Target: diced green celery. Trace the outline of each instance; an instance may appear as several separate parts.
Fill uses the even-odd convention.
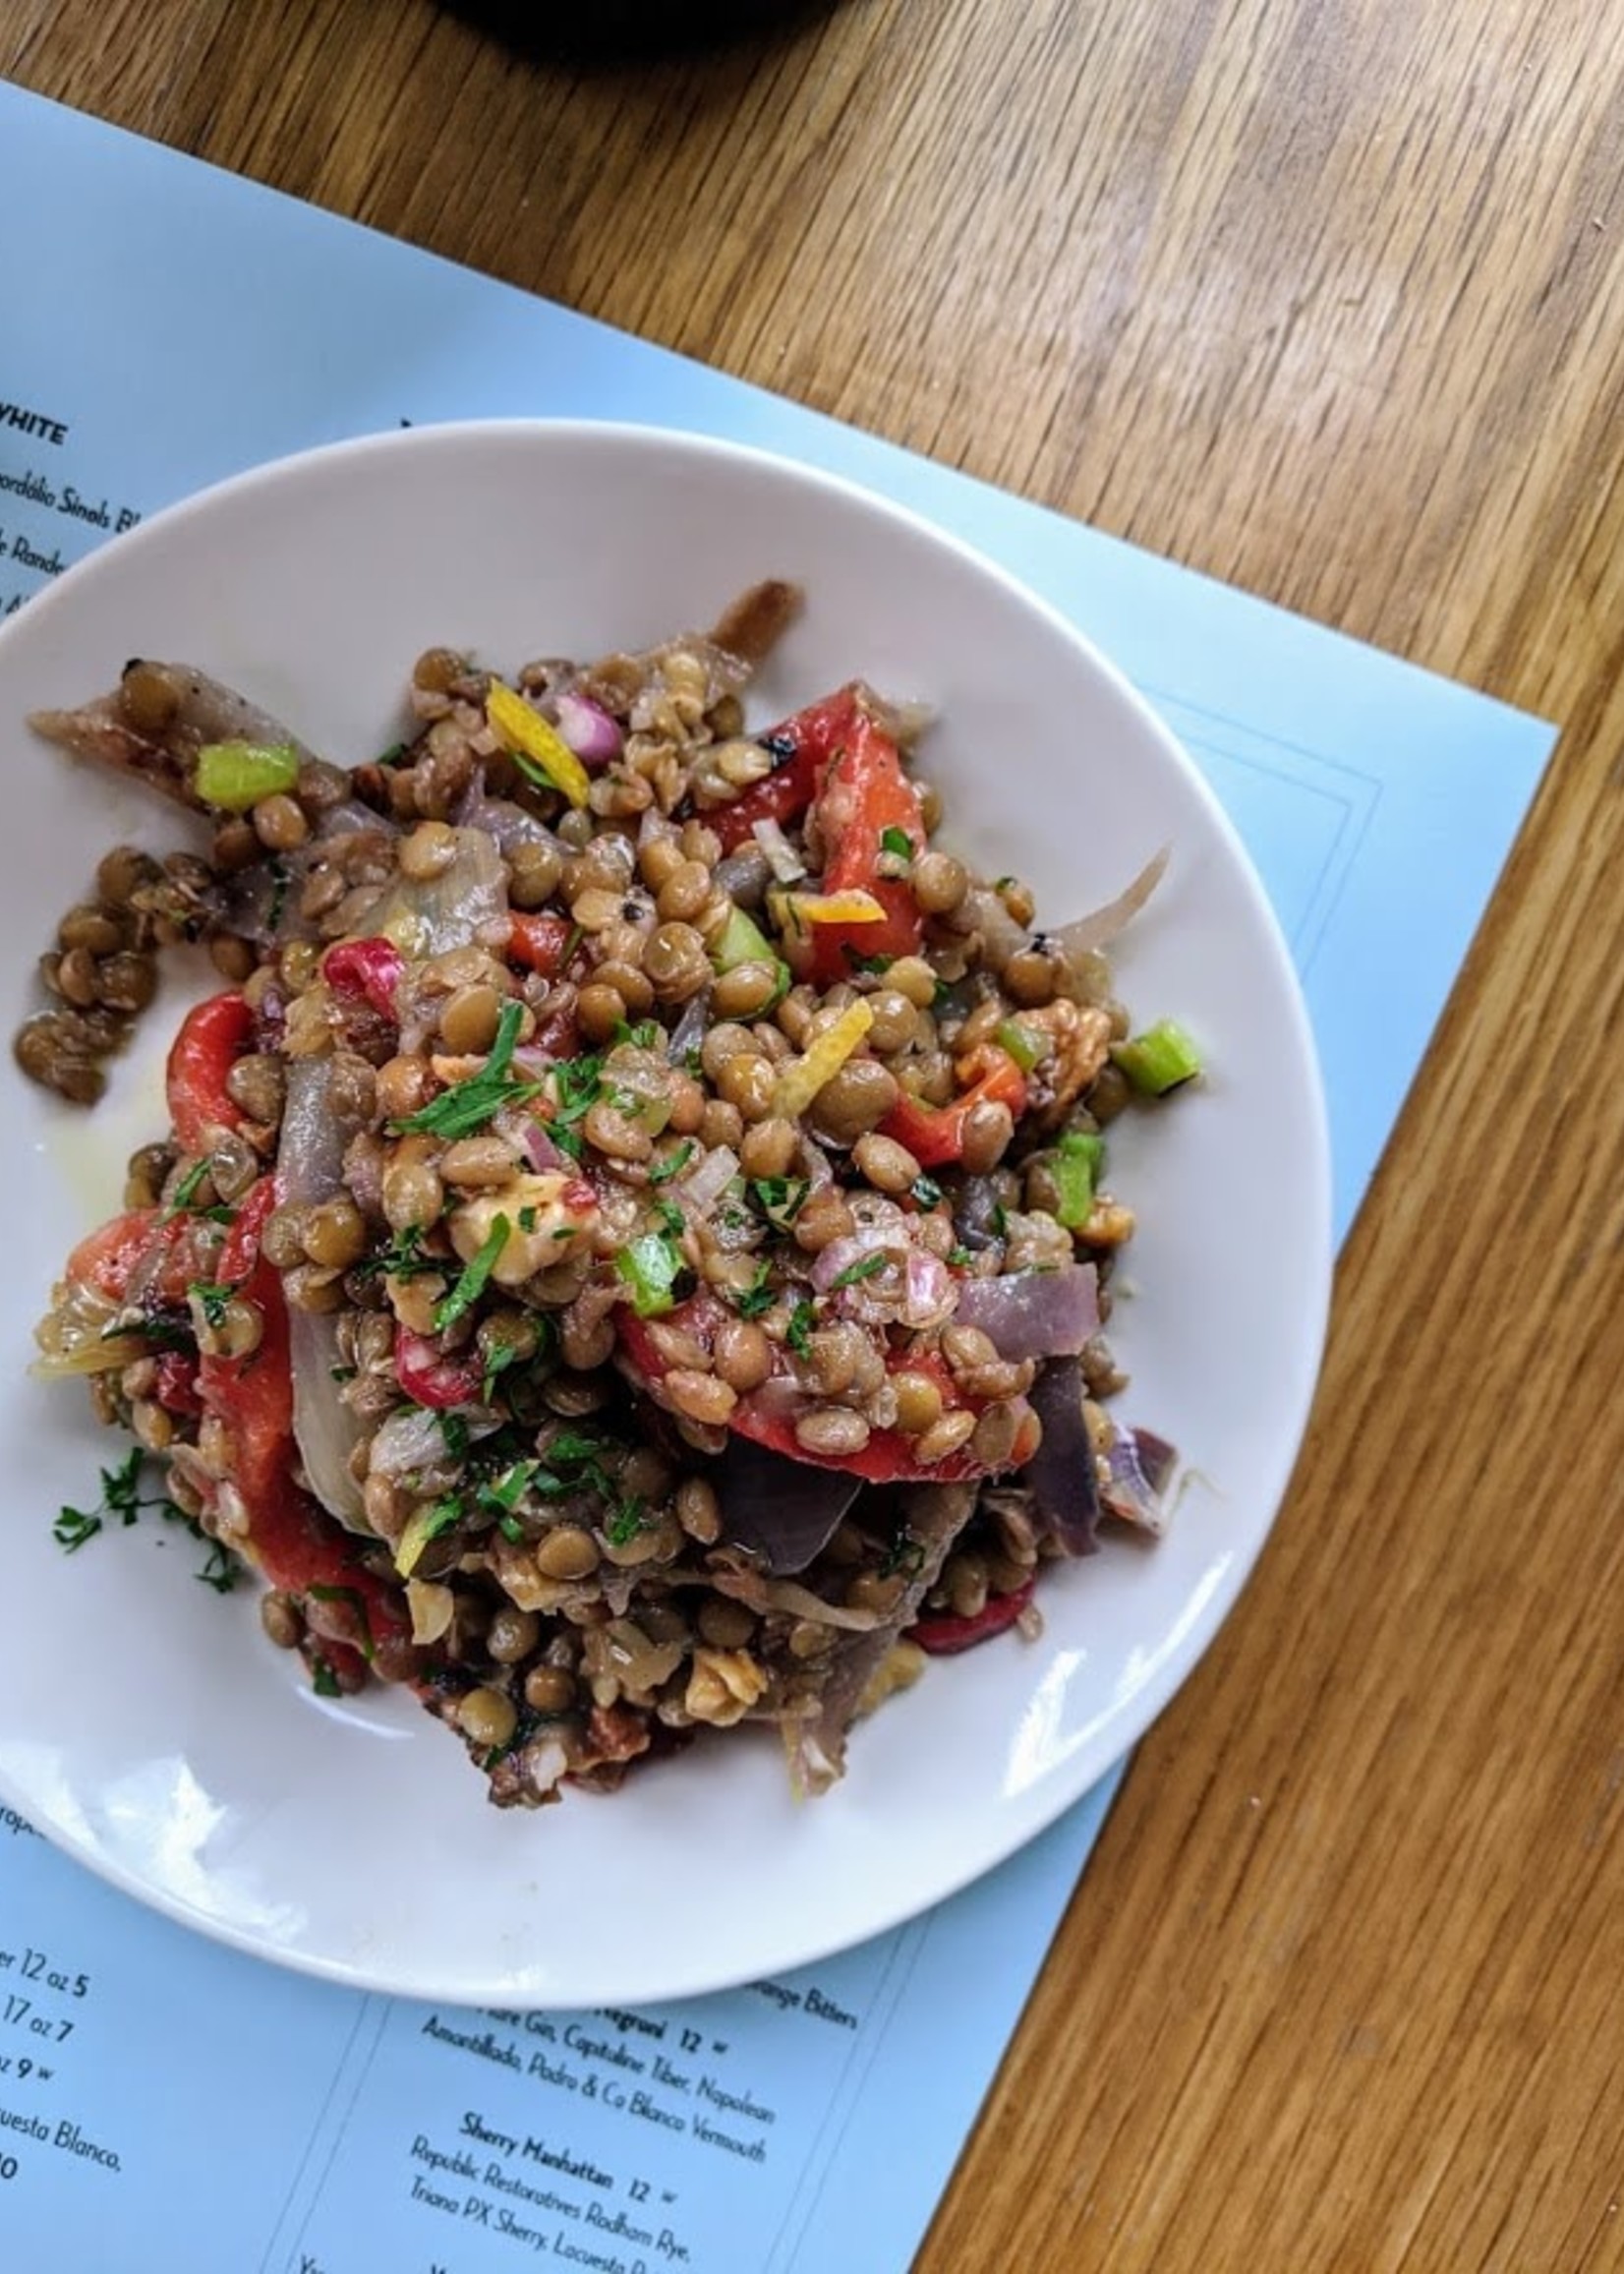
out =
[[[772,965],[778,975],[774,991],[763,1008],[764,1013],[773,1010],[787,992],[791,981],[790,970],[775,947],[748,913],[735,905],[711,950],[711,962],[719,976],[748,962],[762,962]]]
[[[267,796],[291,790],[297,783],[300,761],[292,744],[264,745],[238,739],[203,745],[197,754],[194,785],[197,795],[203,803],[225,811],[244,812]]]
[[[710,954],[713,964],[719,973],[725,973],[747,962],[763,961],[777,963],[780,960],[773,945],[746,911],[734,904]]]
[[[996,1041],[1015,1063],[1023,1074],[1031,1072],[1048,1052],[1049,1043],[1046,1035],[1014,1018],[1001,1022],[996,1031]]]
[[[664,1232],[649,1232],[635,1238],[615,1255],[615,1269],[630,1288],[633,1310],[642,1317],[658,1316],[672,1310],[674,1302],[673,1287],[683,1267],[683,1257],[673,1238]]]
[[[1173,1019],[1163,1019],[1141,1033],[1114,1046],[1111,1056],[1135,1091],[1147,1096],[1160,1096],[1197,1076],[1202,1070],[1199,1052],[1191,1037]]]
[[[1075,1131],[1063,1134],[1053,1155],[1053,1177],[1058,1195],[1056,1218],[1065,1227],[1075,1232],[1084,1224],[1092,1207],[1104,1156],[1104,1139],[1097,1135]]]

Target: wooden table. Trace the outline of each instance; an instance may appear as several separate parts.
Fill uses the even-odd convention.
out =
[[[920,2261],[921,2269],[1555,2271],[1624,2265],[1624,1324],[1617,1310],[1624,1218],[1619,856],[1624,841],[1624,10],[1588,0],[855,0],[765,44],[583,76],[513,52],[427,0],[0,0],[0,74],[798,397],[1561,721],[1565,738],[1342,1265],[1324,1390],[1296,1488],[1254,1582],[1215,1649],[1141,1750]]]

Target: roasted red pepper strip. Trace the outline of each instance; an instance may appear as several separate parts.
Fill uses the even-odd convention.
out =
[[[182,1150],[194,1154],[208,1150],[211,1129],[239,1130],[246,1118],[227,1090],[227,1079],[237,1059],[252,1048],[255,1035],[254,1013],[240,993],[232,990],[204,1000],[187,1014],[168,1056],[166,1072],[166,1088],[170,1117]]]
[[[561,917],[513,910],[511,917],[511,930],[506,951],[509,960],[545,976],[555,976],[561,970],[571,935],[577,928]]]
[[[907,1632],[907,1636],[929,1655],[953,1655],[965,1650],[1015,1624],[1034,1597],[1035,1580],[1030,1578],[1009,1595],[990,1596],[983,1609],[972,1616],[945,1614],[919,1619]]]
[[[68,1258],[64,1276],[72,1283],[91,1290],[114,1303],[125,1302],[138,1275],[145,1281],[142,1290],[167,1303],[182,1304],[191,1281],[213,1274],[198,1259],[198,1219],[183,1213],[151,1206],[128,1210],[81,1239]]]
[[[775,770],[728,804],[705,813],[702,818],[718,837],[725,854],[750,840],[755,822],[772,819],[782,826],[808,810],[818,792],[824,773],[837,750],[842,746],[860,711],[856,687],[848,685],[789,718],[758,738],[775,754]]]
[[[916,1438],[898,1429],[872,1430],[866,1444],[859,1451],[840,1456],[810,1455],[795,1437],[792,1426],[780,1415],[764,1412],[758,1402],[745,1397],[730,1417],[729,1428],[784,1457],[856,1475],[868,1483],[883,1484],[913,1481],[959,1482],[988,1474],[987,1467],[964,1448],[932,1465],[919,1462]],[[967,1400],[958,1392],[946,1366],[930,1354],[887,1352],[888,1371],[931,1372],[943,1391],[943,1411],[978,1410],[978,1401]]]
[[[397,1324],[393,1348],[393,1365],[397,1383],[407,1397],[420,1405],[442,1411],[475,1403],[480,1399],[483,1376],[479,1364],[471,1359],[446,1357],[432,1339]]]
[[[842,746],[834,754],[819,789],[817,812],[824,845],[829,848],[820,889],[828,896],[854,890],[869,893],[885,910],[881,920],[858,923],[820,923],[812,926],[806,962],[810,976],[822,986],[849,976],[857,959],[907,957],[918,949],[923,921],[909,882],[879,875],[881,855],[905,842],[913,855],[924,850],[926,840],[919,793],[903,771],[896,743],[866,713],[855,711]],[[892,848],[884,843],[887,833],[895,835]]]
[[[267,1175],[250,1190],[228,1230],[214,1266],[218,1282],[234,1287],[258,1307],[262,1323],[261,1342],[241,1359],[205,1353],[199,1362],[198,1386],[204,1408],[226,1424],[234,1449],[230,1481],[241,1496],[248,1520],[247,1545],[270,1585],[303,1597],[319,1588],[337,1600],[352,1597],[366,1630],[361,1647],[365,1657],[380,1638],[404,1638],[409,1631],[398,1595],[362,1565],[363,1543],[344,1532],[293,1479],[293,1390],[287,1318],[280,1276],[260,1253],[261,1234],[276,1200],[274,1180]]]
[[[903,1093],[878,1126],[882,1135],[904,1146],[925,1170],[957,1161],[962,1158],[965,1120],[973,1107],[982,1102],[1002,1102],[1016,1121],[1024,1111],[1027,1098],[1027,1079],[1012,1058],[991,1044],[979,1056],[984,1069],[975,1082],[950,1105],[936,1108]]]
[[[379,937],[341,941],[329,950],[323,960],[322,972],[329,985],[341,993],[365,1000],[376,1012],[392,1020],[396,1016],[395,993],[406,967],[404,958],[391,942]]]
[[[897,1429],[873,1430],[864,1448],[844,1455],[811,1455],[795,1438],[792,1425],[758,1391],[739,1399],[728,1419],[727,1428],[787,1458],[855,1475],[875,1484],[910,1481],[957,1482],[991,1473],[966,1447],[932,1465],[918,1461],[917,1439]],[[622,1359],[631,1374],[658,1402],[663,1402],[662,1381],[670,1366],[648,1322],[622,1304],[613,1314]],[[944,1363],[932,1353],[887,1350],[887,1370],[930,1372],[941,1388],[944,1411],[979,1411],[983,1401],[964,1398]],[[716,1298],[703,1291],[666,1315],[661,1323],[685,1333],[709,1348],[718,1325],[728,1313]],[[1028,1412],[1008,1461],[1000,1469],[1018,1467],[1036,1450],[1037,1421]]]

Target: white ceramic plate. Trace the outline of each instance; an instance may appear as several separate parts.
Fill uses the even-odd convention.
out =
[[[194,1543],[150,1521],[64,1555],[50,1530],[61,1503],[89,1504],[118,1442],[91,1423],[82,1390],[29,1378],[32,1326],[72,1240],[117,1206],[127,1151],[163,1130],[158,1077],[169,1021],[154,1020],[94,1116],[57,1106],[6,1066],[0,1171],[10,1204],[0,1310],[0,1427],[10,1457],[4,1796],[76,1857],[173,1916],[253,1952],[352,1984],[448,2000],[538,2007],[685,1996],[812,1960],[902,1920],[999,1863],[1077,1797],[1140,1735],[1208,1644],[1262,1545],[1291,1472],[1317,1374],[1329,1287],[1328,1168],[1322,1102],[1305,1015],[1276,925],[1237,840],[1188,760],[1112,669],[1051,612],[953,540],[845,485],[735,447],[613,427],[500,425],[394,434],[270,466],[162,514],[61,579],[0,632],[0,739],[13,797],[0,847],[6,1015],[14,1025],[34,1003],[33,961],[111,842],[176,843],[174,816],[36,742],[23,716],[104,688],[134,653],[195,660],[347,763],[375,754],[399,731],[399,695],[418,651],[443,641],[508,669],[535,653],[594,653],[708,623],[735,591],[767,572],[803,581],[809,609],[757,689],[760,723],[856,674],[938,711],[922,763],[944,791],[953,841],[987,874],[1021,873],[1057,921],[1112,896],[1161,843],[1175,848],[1169,877],[1117,957],[1123,992],[1142,1019],[1173,1013],[1203,1042],[1211,1072],[1171,1109],[1118,1126],[1112,1180],[1142,1215],[1113,1340],[1133,1377],[1123,1411],[1177,1441],[1189,1471],[1170,1535],[1154,1547],[1121,1538],[1045,1585],[1041,1642],[1010,1637],[947,1662],[856,1733],[845,1782],[814,1805],[794,1805],[769,1735],[697,1748],[606,1800],[581,1795],[535,1814],[493,1811],[456,1742],[401,1698],[319,1701],[294,1659],[261,1643],[254,1601],[198,1586]]]

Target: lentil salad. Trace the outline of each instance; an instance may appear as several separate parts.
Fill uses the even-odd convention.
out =
[[[34,723],[66,746],[144,776],[207,825],[206,848],[157,859],[116,847],[42,966],[54,1003],[23,1028],[16,1054],[30,1077],[85,1104],[154,991],[154,955],[170,941],[204,941],[225,986],[188,1013],[168,1056],[169,1135],[132,1159],[123,1213],[76,1249],[39,1334],[43,1370],[87,1374],[96,1410],[161,1463],[174,1505],[264,1579],[263,1627],[327,1688],[403,1681],[462,1738],[499,1804],[539,1804],[569,1783],[606,1787],[703,1729],[776,1721],[798,1788],[819,1791],[841,1775],[851,1721],[943,1655],[1034,1620],[1043,1566],[1089,1549],[1102,1515],[1156,1531],[1169,1449],[1112,1417],[1121,1380],[1105,1339],[1113,1267],[1134,1221],[1104,1182],[1106,1127],[1135,1096],[1165,1094],[1196,1070],[1188,1041],[1168,1023],[1131,1035],[1103,950],[1154,884],[1158,862],[1096,917],[1045,934],[1018,880],[983,881],[936,842],[937,800],[911,768],[923,723],[855,682],[762,732],[745,728],[748,679],[799,605],[790,586],[748,593],[712,632],[583,667],[547,659],[505,679],[443,648],[417,661],[407,735],[381,759],[345,772],[195,669],[137,660],[110,696]]]

